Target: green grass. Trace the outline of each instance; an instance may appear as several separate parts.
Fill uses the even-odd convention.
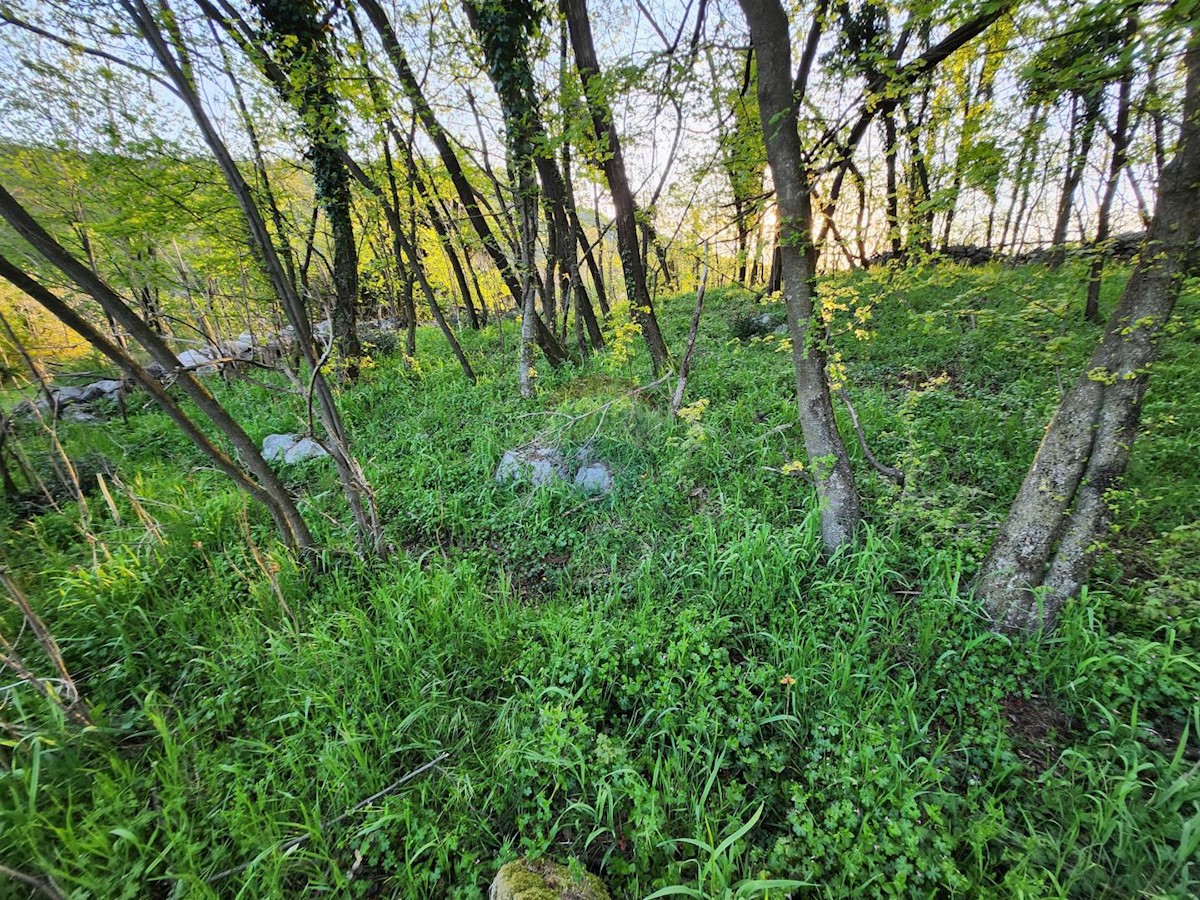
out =
[[[0,694],[0,860],[79,897],[482,897],[499,864],[520,854],[574,857],[606,880],[616,897],[955,896],[1185,897],[1200,889],[1200,788],[1194,751],[1200,715],[1197,429],[1198,296],[1188,295],[1155,375],[1116,530],[1089,589],[1046,641],[1019,645],[990,632],[969,595],[969,580],[1024,473],[1059,391],[1078,372],[1098,333],[1079,322],[1080,272],[945,268],[916,273],[869,273],[834,281],[873,306],[870,342],[839,336],[852,395],[877,454],[909,475],[903,491],[874,477],[856,454],[869,522],[853,549],[822,559],[811,488],[778,470],[800,453],[789,358],[777,339],[732,340],[729,322],[750,309],[775,310],[738,291],[711,291],[688,397],[709,402],[695,425],[667,421],[663,397],[620,399],[648,377],[645,357],[541,375],[535,403],[516,400],[514,325],[463,336],[482,381],[469,388],[434,330],[421,330],[419,374],[385,358],[341,402],[397,553],[383,565],[355,559],[338,486],[321,462],[286,471],[328,550],[315,570],[299,566],[274,544],[269,524],[151,410],[102,428],[70,427],[67,448],[106,456],[125,489],[112,490],[121,520],[93,493],[84,541],[77,507],[5,523],[0,548],[55,633],[99,726],[73,732],[25,687]],[[496,485],[490,477],[502,451],[546,431],[569,451],[590,440],[618,473],[615,496],[590,500],[565,487],[531,491]],[[299,407],[283,412],[275,394],[247,383],[214,386],[255,437],[299,426]],[[680,348],[694,299],[686,294],[662,302],[664,330]],[[444,751],[442,764],[332,826],[323,825]],[[1111,305],[1126,273],[1114,271],[1104,298]],[[157,537],[139,520],[129,494],[156,523]],[[607,414],[562,423],[615,399]]]

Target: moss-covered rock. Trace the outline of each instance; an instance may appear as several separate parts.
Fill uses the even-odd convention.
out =
[[[498,872],[490,889],[489,900],[610,900],[610,896],[603,884],[596,876],[585,872],[578,878],[565,866],[546,860],[529,860],[524,858],[505,864]]]

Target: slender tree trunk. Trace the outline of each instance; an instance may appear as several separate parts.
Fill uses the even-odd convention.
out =
[[[577,67],[585,92],[595,134],[604,152],[600,163],[605,173],[614,204],[619,249],[632,316],[640,328],[650,354],[655,373],[671,367],[670,357],[657,320],[648,288],[645,268],[639,246],[636,209],[625,166],[620,143],[608,104],[600,94],[600,74],[585,0],[560,0],[560,6],[566,18]]]
[[[910,146],[910,164],[912,172],[909,201],[910,221],[907,245],[928,252],[932,251],[932,242],[934,230],[931,183],[925,155],[921,145],[921,122],[913,114],[908,103],[904,103],[901,108],[905,118],[905,132]]]
[[[886,195],[885,218],[887,225],[891,252],[894,258],[902,257],[903,251],[903,244],[900,223],[897,166],[898,141],[895,119],[895,106],[893,105],[881,113],[885,142]]]
[[[800,422],[819,497],[822,539],[827,552],[833,552],[851,539],[861,519],[860,501],[845,446],[837,429],[825,369],[826,359],[818,324],[814,318],[814,281],[816,260],[809,179],[797,129],[796,103],[793,96],[790,30],[787,16],[778,0],[738,0],[747,18],[758,57],[758,98],[767,154],[775,185],[781,232],[779,243],[784,291],[792,342]]]
[[[522,295],[520,280],[500,246],[477,201],[476,193],[470,185],[457,155],[451,145],[447,134],[426,99],[419,83],[409,64],[389,19],[377,0],[358,0],[358,5],[366,15],[381,38],[384,49],[396,73],[403,91],[415,110],[435,147],[467,215],[484,247],[500,272],[514,303],[520,304]]]
[[[129,307],[112,289],[54,240],[4,188],[0,186],[0,215],[44,257],[93,299],[166,370],[177,372],[177,383],[205,417],[222,432],[245,462],[250,475],[213,445],[172,400],[159,383],[120,346],[103,335],[55,295],[4,258],[0,256],[0,275],[28,295],[104,354],[147,391],[184,432],[229,477],[268,508],[286,544],[305,551],[315,546],[313,538],[289,493],[251,439],[192,372],[186,370],[160,336]]]
[[[1052,626],[1063,603],[1078,592],[1090,569],[1097,542],[1103,538],[1109,520],[1108,493],[1120,486],[1136,433],[1151,366],[1184,281],[1200,268],[1200,33],[1192,31],[1186,55],[1187,76],[1183,126],[1176,156],[1164,169],[1156,215],[1140,260],[1099,344],[1075,385],[1063,398],[1048,427],[1032,465],[979,574],[975,591],[992,615],[997,628],[1014,633]]]
[[[390,204],[381,186],[376,182],[347,154],[343,152],[343,159],[349,173],[378,200],[391,228],[397,259],[407,258],[409,268],[422,289],[431,312],[468,380],[475,384],[476,376],[453,330],[445,318],[419,258],[417,247],[406,238],[398,210]],[[410,175],[414,181],[419,179],[419,173],[411,168]]]
[[[1110,231],[1110,221],[1111,209],[1123,170],[1127,163],[1127,151],[1129,139],[1129,126],[1133,71],[1126,71],[1120,79],[1118,87],[1118,103],[1112,135],[1112,152],[1107,183],[1098,212],[1097,227],[1093,258],[1090,266],[1085,311],[1085,317],[1089,322],[1100,323],[1099,299],[1104,265]],[[1126,43],[1131,42],[1136,33],[1137,19],[1131,16],[1126,26]]]
[[[1082,178],[1091,149],[1100,112],[1102,97],[1102,90],[1097,88],[1077,99],[1076,111],[1073,115],[1068,157],[1052,240],[1051,267],[1058,268],[1066,259],[1066,238],[1071,215],[1074,209],[1074,197]]]
[[[278,255],[265,222],[248,184],[204,107],[193,81],[187,73],[188,68],[182,46],[174,47],[184,62],[176,58],[154,15],[143,0],[121,0],[121,5],[135,24],[198,126],[242,211],[249,229],[250,241],[295,333],[297,345],[309,368],[310,388],[327,440],[327,449],[337,469],[343,492],[355,521],[359,545],[366,552],[387,555],[373,493],[358,462],[351,453],[348,439],[332,390],[321,369],[324,361],[318,356],[307,312]]]
[[[1017,246],[1017,237],[1028,203],[1031,183],[1039,136],[1042,130],[1040,126],[1042,108],[1036,104],[1030,112],[1030,118],[1023,132],[1018,159],[1013,175],[1013,196],[1006,213],[997,252],[1003,251],[1011,238],[1013,246]]]

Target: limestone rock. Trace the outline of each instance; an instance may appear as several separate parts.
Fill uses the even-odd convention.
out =
[[[603,461],[598,460],[588,462],[579,468],[573,481],[576,487],[586,492],[608,494],[613,490],[614,479],[611,467]]]
[[[304,437],[298,441],[286,451],[283,458],[285,463],[293,464],[313,459],[324,457],[329,455],[327,451],[311,437]]]
[[[108,398],[114,397],[122,389],[122,382],[117,380],[103,380],[95,382],[89,386],[97,391],[97,396],[102,396]]]
[[[59,388],[54,392],[58,407],[64,407],[70,404],[86,402],[92,398],[86,387],[75,387],[67,386]]]
[[[186,350],[178,354],[178,358],[181,366],[187,369],[193,369],[198,374],[207,374],[212,372],[214,367],[206,364],[211,362],[212,357],[208,351],[204,350]]]
[[[558,481],[566,480],[569,476],[562,454],[558,449],[537,447],[535,446],[506,451],[503,456],[495,472],[495,480],[502,483],[526,483],[536,486],[542,486]]]
[[[498,872],[491,886],[488,900],[610,900],[610,896],[603,884],[596,876],[585,872],[580,880],[576,880],[567,867],[547,860],[535,860],[521,859],[505,864]]]
[[[287,465],[327,456],[327,451],[318,443],[310,437],[297,434],[272,434],[263,439],[262,454],[266,461],[281,461]]]

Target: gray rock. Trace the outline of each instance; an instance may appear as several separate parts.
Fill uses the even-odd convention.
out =
[[[328,456],[327,451],[311,437],[297,434],[275,434],[264,437],[262,452],[264,459],[268,461],[281,461],[286,464],[294,464],[309,460]]]
[[[283,459],[286,464],[292,464],[328,456],[328,452],[311,437],[303,437],[285,452]]]
[[[528,483],[538,487],[558,481],[565,481],[569,476],[561,451],[555,448],[544,448],[535,446],[506,451],[503,456],[495,472],[495,481],[503,483]]]
[[[212,357],[210,352],[206,350],[186,350],[178,354],[178,358],[180,363],[184,368],[193,369],[198,373],[205,374],[212,373],[214,366],[204,365],[211,362]]]
[[[608,464],[602,461],[593,461],[585,464],[577,471],[574,480],[574,486],[586,492],[608,494],[614,489],[614,479],[612,469]]]
[[[272,434],[263,439],[262,454],[265,460],[270,461],[283,460],[286,452],[298,442],[301,436],[293,434]]]
[[[82,409],[76,405],[65,409],[60,414],[60,418],[64,421],[85,424],[92,424],[101,421],[99,417]]]
[[[122,382],[115,380],[102,380],[78,388],[70,389],[75,397],[75,402],[88,403],[98,399],[113,399],[114,395],[121,388]],[[60,395],[59,401],[62,406],[68,401]]]
[[[778,336],[785,336],[789,334],[789,325],[785,322],[775,327],[772,333]]]
[[[86,387],[74,387],[66,386],[57,389],[54,393],[57,405],[61,408],[70,404],[86,402],[92,398]]]

